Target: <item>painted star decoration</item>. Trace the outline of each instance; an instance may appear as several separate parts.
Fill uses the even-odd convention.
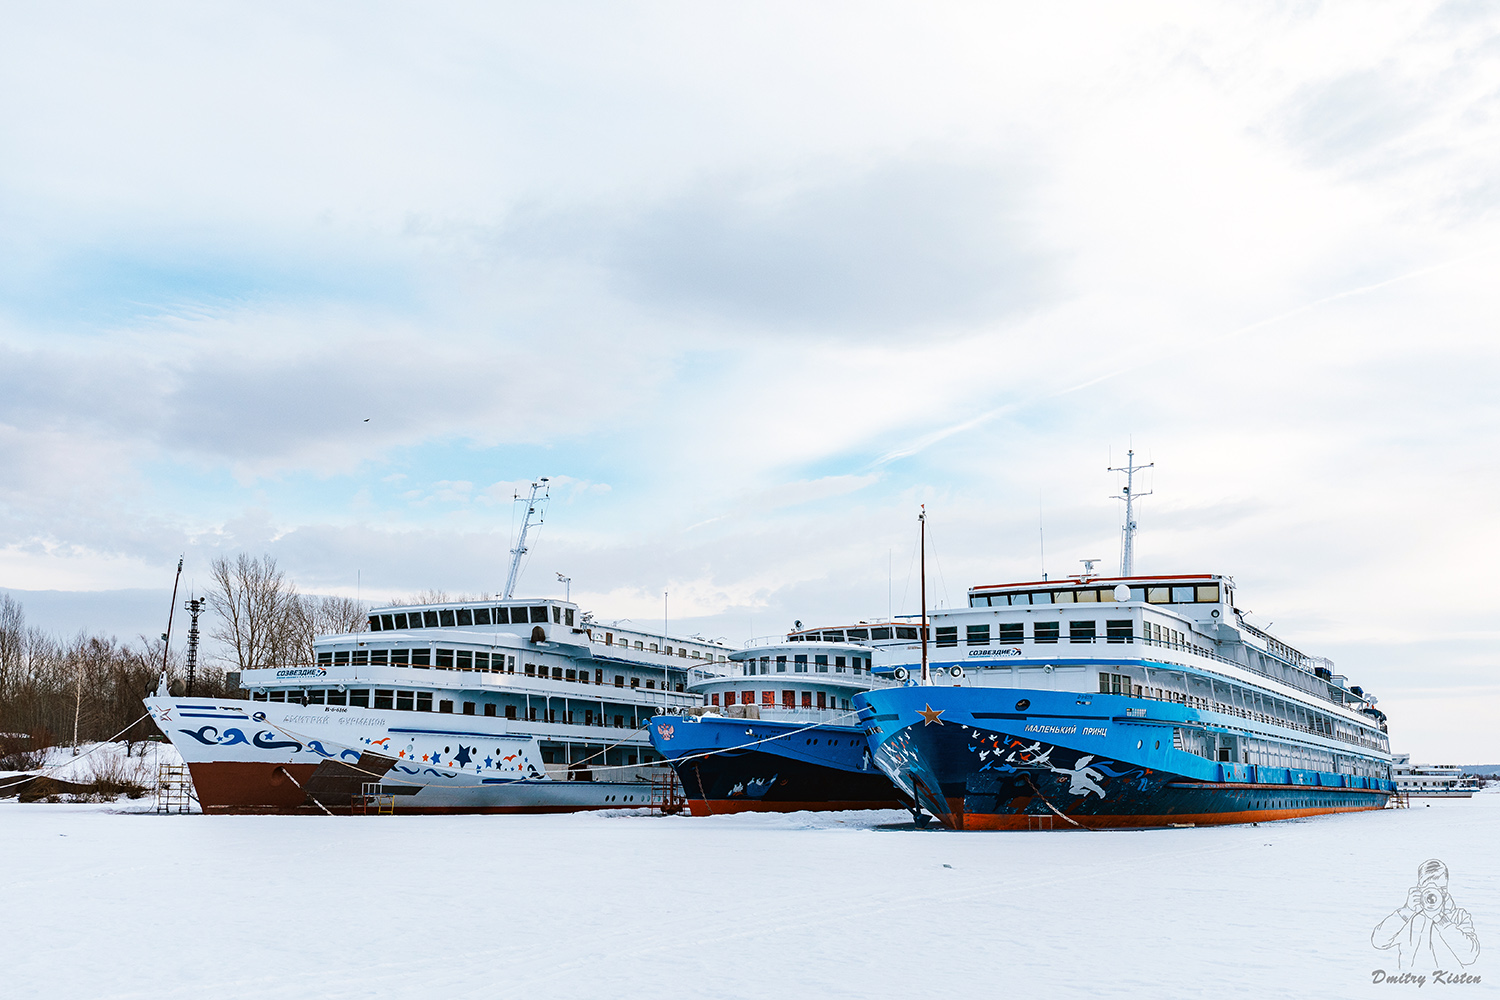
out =
[[[924,718],[924,726],[936,723],[940,725],[944,722],[938,717],[946,710],[933,710],[929,703],[921,710],[917,713]]]
[[[471,759],[470,754],[475,748],[468,748],[460,745],[457,753],[453,756],[453,760],[460,768],[468,764]]]

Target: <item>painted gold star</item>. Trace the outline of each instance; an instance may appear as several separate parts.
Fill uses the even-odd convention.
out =
[[[918,714],[924,718],[924,726],[935,723],[942,725],[942,720],[938,717],[946,710],[933,710],[930,703],[926,705],[924,710],[920,710]]]

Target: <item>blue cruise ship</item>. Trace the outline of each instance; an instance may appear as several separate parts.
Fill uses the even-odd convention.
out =
[[[1334,671],[1332,661],[1311,656],[1244,620],[1231,577],[1212,574],[1102,578],[1084,574],[1070,579],[973,587],[966,607],[933,613],[931,662],[908,666],[912,678],[904,686],[872,689],[854,699],[876,764],[900,789],[952,829],[1044,829],[1226,824],[1382,808],[1394,790],[1386,719],[1373,696]]]
[[[675,769],[690,811],[696,816],[732,812],[908,808],[908,804],[874,762],[852,704],[857,694],[895,683],[879,673],[875,661],[884,646],[907,647],[918,638],[918,626],[908,622],[866,622],[834,628],[797,629],[776,644],[755,646],[729,653],[729,674],[701,677],[688,685],[688,691],[703,702],[686,714],[654,717],[647,728],[654,748]]]

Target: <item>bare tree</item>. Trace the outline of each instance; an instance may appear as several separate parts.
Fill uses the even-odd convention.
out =
[[[8,594],[0,594],[0,704],[5,701],[9,688],[22,672],[26,643],[26,628],[23,607]]]
[[[295,609],[296,651],[300,662],[311,663],[315,660],[314,640],[317,635],[342,634],[364,631],[368,629],[367,606],[361,602],[344,597],[315,597],[307,595],[296,598]]]
[[[291,662],[301,653],[299,639],[302,614],[301,602],[294,588],[269,554],[258,559],[241,553],[232,563],[225,557],[216,558],[211,565],[212,588],[207,595],[210,608],[218,614],[218,621],[209,633],[229,649],[240,670],[280,665]]]

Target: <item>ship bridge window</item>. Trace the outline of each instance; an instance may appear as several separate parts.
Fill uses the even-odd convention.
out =
[[[487,607],[473,609],[473,619],[475,625],[491,625],[491,609]]]
[[[443,609],[438,612],[439,618],[439,627],[452,627],[455,623],[453,610],[449,609]]]
[[[1080,590],[1075,592],[1075,599],[1077,603],[1096,603],[1099,599],[1099,591],[1090,589]]]
[[[381,615],[382,630],[393,630],[394,627],[393,615]]]
[[[424,626],[429,628],[440,627],[440,621],[438,612],[434,611],[422,611]]]
[[[472,609],[463,608],[455,611],[456,626],[472,626],[474,623]]]
[[[1075,595],[1073,591],[1069,590],[1064,590],[1051,593],[1052,603],[1059,604],[1074,603]]]
[[[1171,588],[1171,597],[1173,603],[1189,603],[1193,602],[1194,596],[1194,588],[1190,586],[1175,586]]]
[[[552,619],[554,624],[561,624],[561,609],[556,606],[551,606]]]
[[[1034,605],[1044,605],[1052,603],[1052,595],[1048,592],[1036,592],[1029,595],[1031,599],[1030,603]]]
[[[946,627],[939,627],[935,629],[936,641],[936,646],[941,647],[951,647],[957,645],[957,626],[948,626]]]
[[[1059,622],[1039,622],[1034,623],[1033,630],[1033,640],[1037,643],[1058,643],[1060,635],[1060,627]]]
[[[817,672],[829,672],[829,659],[827,655],[814,655],[814,662]]]
[[[509,609],[505,607],[496,607],[491,609],[491,623],[495,625],[502,625],[510,623],[510,618]]]
[[[1218,603],[1220,590],[1218,584],[1202,586],[1195,587],[1195,596],[1198,603]]]
[[[369,631],[379,631],[383,628],[379,615],[371,615],[368,619]]]
[[[823,633],[823,641],[832,642],[840,642],[845,641],[845,633],[841,630],[829,631]]]
[[[970,625],[966,627],[966,635],[967,645],[974,646],[987,646],[990,642],[990,627],[988,623],[981,625]]]
[[[998,642],[1008,644],[1018,644],[1024,641],[1024,623],[1017,623],[999,623],[998,628]]]
[[[867,640],[869,637],[869,629],[850,629],[846,630],[846,636],[849,641],[862,640]]]
[[[1083,621],[1079,620],[1070,621],[1070,643],[1093,643],[1096,638],[1096,622],[1092,620]]]
[[[404,630],[408,627],[407,622],[407,615],[403,613],[393,616],[396,629],[400,630]]]
[[[530,608],[530,621],[533,623],[546,623],[548,619],[548,608],[545,606],[534,606]]]
[[[892,629],[888,627],[871,628],[871,636],[872,640],[888,640],[892,638]]]
[[[1029,594],[1021,593],[1007,595],[994,595],[991,599],[991,604],[995,606],[1002,606],[1006,604],[1013,606],[1029,605],[1031,603]]]
[[[919,638],[918,629],[914,627],[897,626],[896,629],[896,637],[899,639],[908,639],[915,640]]]
[[[970,595],[969,604],[970,607],[985,607],[990,605],[990,600],[988,596],[974,595]]]

